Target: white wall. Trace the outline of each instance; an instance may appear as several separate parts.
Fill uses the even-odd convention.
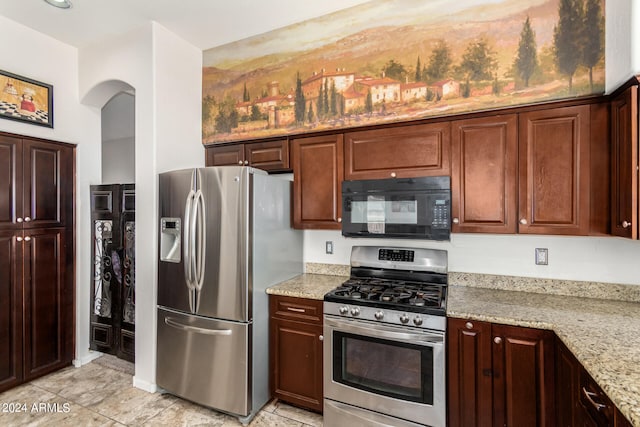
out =
[[[202,60],[201,52],[154,22],[149,25],[132,32],[83,49],[80,53],[80,95],[89,103],[103,103],[116,93],[103,90],[103,83],[115,80],[125,82],[133,87],[136,99],[135,108],[135,148],[136,220],[136,370],[134,385],[151,391],[155,390],[156,324],[157,210],[157,174],[164,170],[204,165],[204,150],[200,141],[201,114],[200,87]],[[80,319],[77,326],[82,327]]]
[[[522,235],[452,234],[450,242],[397,239],[368,239],[344,238],[339,231],[328,231],[306,230],[304,236],[304,261],[309,262],[348,265],[352,245],[387,245],[403,247],[420,247],[448,250],[449,271],[519,276],[640,285],[640,276],[638,268],[640,257],[640,242],[614,237],[526,236]],[[535,248],[548,248],[548,266],[535,265]],[[325,254],[325,241],[332,241],[334,245],[334,255]]]
[[[18,74],[53,85],[54,117],[54,128],[52,129],[0,119],[0,130],[18,134],[77,144],[76,153],[76,317],[77,321],[76,336],[76,358],[88,355],[88,330],[90,287],[90,260],[89,185],[100,183],[100,109],[80,104],[78,92],[78,53],[76,49],[0,16],[0,37],[10,42],[0,44],[0,68]]]

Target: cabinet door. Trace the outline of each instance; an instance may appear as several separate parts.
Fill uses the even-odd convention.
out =
[[[73,333],[73,323],[69,321],[69,315],[72,310],[72,292],[66,279],[66,264],[65,229],[43,229],[25,230],[23,243],[24,261],[24,362],[25,381],[60,367],[71,360],[71,355],[67,353],[67,341]]]
[[[257,143],[249,143],[245,144],[245,156],[250,166],[267,171],[282,171],[289,170],[290,166],[289,161],[289,157],[288,140],[281,140]]]
[[[343,135],[327,135],[323,136],[296,139],[292,140],[291,150],[294,179],[293,212],[295,228],[312,229],[341,229],[341,184],[343,180]]]
[[[206,166],[242,165],[244,164],[245,159],[244,148],[244,144],[233,144],[235,145],[210,146],[206,148]]]
[[[7,229],[22,229],[22,224],[17,221],[18,217],[22,222],[22,166],[22,146],[21,139],[0,135],[0,230]]]
[[[345,179],[370,179],[394,177],[408,177],[450,175],[450,126],[449,122],[389,128],[349,133],[345,134]]]
[[[632,86],[612,101],[611,106],[612,179],[611,199],[611,231],[613,235],[635,239],[639,239],[638,214],[639,186],[638,167],[638,86]]]
[[[0,313],[0,393],[22,382],[22,273],[22,264],[23,260],[22,249],[22,242],[18,242],[17,237],[22,238],[22,230],[16,231],[0,231],[0,302],[1,306]]]
[[[487,427],[492,426],[492,368],[491,323],[449,318],[447,328],[449,381],[448,386],[449,427],[464,427],[468,426]]]
[[[494,426],[533,427],[554,426],[555,407],[554,394],[554,359],[553,332],[541,330],[494,324],[492,326],[494,387],[493,392]]]
[[[453,232],[516,233],[517,229],[517,115],[508,115],[487,118],[456,121],[452,123],[452,156],[451,167]]]
[[[550,109],[521,114],[519,125],[519,233],[587,235],[589,230],[589,177],[590,154],[589,139],[590,108],[586,105],[581,106]]]
[[[25,228],[65,226],[71,220],[73,213],[72,203],[74,188],[73,165],[73,149],[60,145],[42,141],[23,139],[23,212]]]
[[[575,358],[571,352],[557,339],[556,352],[556,425],[559,427],[572,427],[580,425],[580,419],[576,409],[579,397],[581,364]]]

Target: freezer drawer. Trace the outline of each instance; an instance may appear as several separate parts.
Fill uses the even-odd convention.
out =
[[[231,322],[190,315],[158,307],[157,328],[157,385],[171,393],[200,404],[222,411],[246,417],[251,412],[250,369],[251,365],[249,343],[252,325],[248,323]]]

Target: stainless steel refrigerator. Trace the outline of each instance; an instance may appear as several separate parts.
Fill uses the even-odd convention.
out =
[[[168,392],[192,401],[237,416],[245,425],[269,399],[268,360],[268,300],[265,288],[302,273],[302,232],[291,229],[290,212],[291,182],[250,167],[224,166],[173,171],[159,175],[159,243],[157,321],[157,385]]]

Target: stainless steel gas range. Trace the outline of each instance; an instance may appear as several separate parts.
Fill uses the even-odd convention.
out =
[[[447,251],[440,250],[370,246],[354,246],[352,250],[350,279],[324,296],[324,424],[329,427],[348,425],[352,427],[389,426],[423,426],[444,427],[446,423],[445,353],[447,275]]]

